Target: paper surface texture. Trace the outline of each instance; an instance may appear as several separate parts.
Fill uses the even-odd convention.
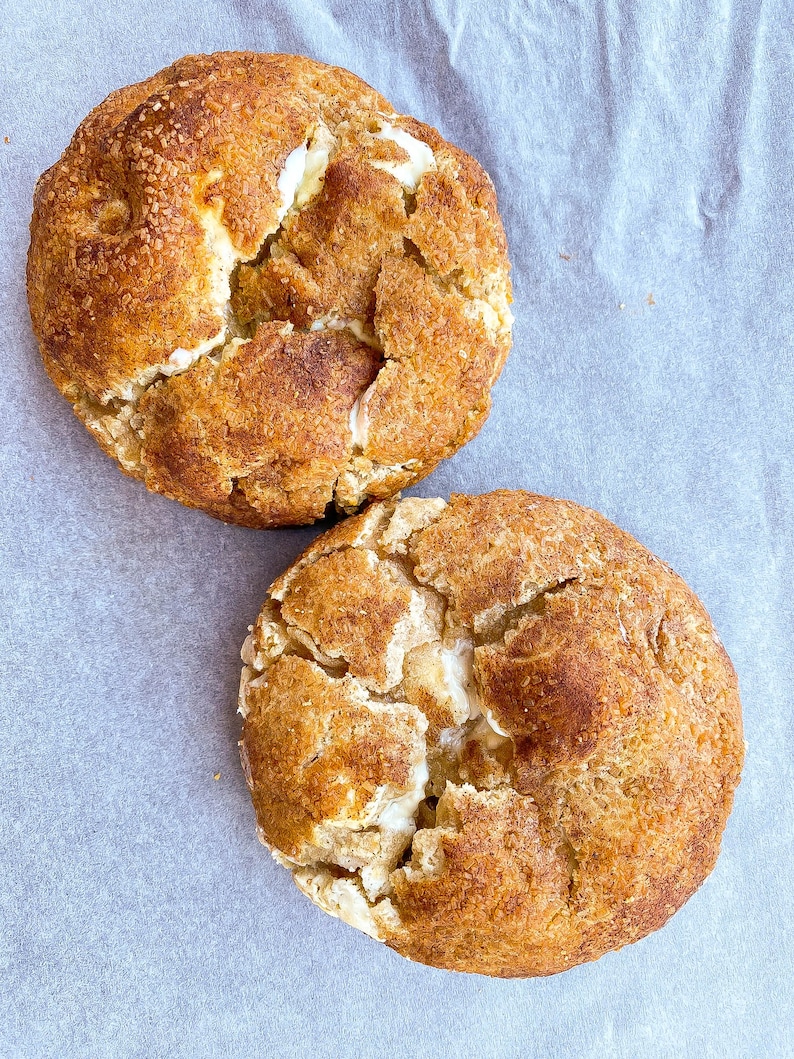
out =
[[[4,1057],[494,1057],[782,1057],[794,1055],[790,882],[794,831],[792,596],[794,324],[794,39],[790,6],[717,0],[599,0],[290,2],[141,0],[104,4],[6,0],[0,78],[0,168],[3,245],[0,288],[5,344],[0,402],[2,511],[0,793],[0,1053]],[[347,67],[477,158],[493,177],[510,246],[515,302],[514,349],[493,394],[493,412],[479,436],[411,493],[428,496],[512,486],[569,498],[602,511],[674,567],[701,596],[740,675],[748,748],[745,772],[714,875],[663,930],[633,946],[549,980],[496,981],[415,966],[311,906],[260,844],[237,753],[239,649],[269,584],[317,533],[314,528],[264,533],[231,528],[148,492],[103,455],[44,373],[27,314],[23,275],[35,178],[58,158],[80,120],[113,89],[150,75],[184,53],[227,48],[295,52]]]

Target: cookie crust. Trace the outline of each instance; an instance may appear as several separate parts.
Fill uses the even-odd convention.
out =
[[[599,514],[569,502],[504,490],[481,496],[381,503],[323,535],[276,582],[243,650],[241,756],[254,803],[260,837],[312,901],[414,960],[450,969],[504,977],[550,975],[637,940],[663,925],[713,870],[745,755],[736,673],[699,599],[668,566]]]
[[[477,433],[490,409],[490,391],[509,351],[511,321],[508,251],[490,179],[476,162],[423,123],[397,114],[386,100],[353,74],[303,57],[240,52],[186,57],[145,81],[114,92],[84,120],[62,158],[36,183],[27,279],[31,317],[46,369],[104,450],[151,489],[228,521],[258,527],[315,521],[332,505],[347,513],[420,479]]]

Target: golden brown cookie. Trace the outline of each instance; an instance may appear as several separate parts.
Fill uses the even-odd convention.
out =
[[[490,179],[475,161],[424,124],[396,113],[387,101],[353,74],[302,57],[245,53],[188,56],[142,83],[114,92],[85,119],[62,157],[36,186],[28,263],[28,295],[33,324],[48,372],[105,451],[150,488],[230,522],[257,527],[313,522],[331,505],[348,513],[372,497],[386,497],[423,477],[477,433],[490,409],[490,392],[510,348],[511,298],[506,243]]]
[[[240,751],[262,840],[313,902],[412,959],[455,970],[507,977],[552,974],[635,941],[661,926],[694,892],[714,866],[744,757],[737,678],[704,607],[679,576],[627,534],[592,510],[530,493],[501,491],[485,495],[379,503],[320,537],[275,584],[244,648],[240,707],[245,719]]]

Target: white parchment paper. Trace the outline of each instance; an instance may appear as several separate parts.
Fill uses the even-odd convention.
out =
[[[130,0],[107,3],[4,0],[0,79],[2,390],[0,408],[2,516],[0,786],[0,1055],[4,1057],[531,1057],[794,1056],[790,886],[793,840],[792,614],[794,231],[794,39],[789,5],[738,0],[414,0],[315,0]],[[62,152],[79,120],[112,89],[147,76],[183,53],[228,48],[298,52],[351,68],[392,100],[477,156],[494,178],[511,247],[515,293],[514,351],[494,393],[494,413],[478,438],[415,490],[424,495],[522,486],[596,506],[674,566],[702,596],[740,674],[750,752],[717,869],[664,930],[619,953],[548,980],[499,982],[415,966],[312,907],[260,845],[237,756],[235,702],[240,645],[270,582],[316,533],[315,529],[262,533],[230,528],[146,492],[103,456],[45,376],[30,329],[23,290],[27,229],[34,179]]]

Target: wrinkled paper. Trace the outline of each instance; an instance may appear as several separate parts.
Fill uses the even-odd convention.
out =
[[[106,4],[7,0],[0,77],[3,359],[2,414],[2,781],[0,791],[0,1054],[7,1057],[136,1056],[659,1057],[792,1056],[792,931],[786,902],[792,855],[792,384],[794,166],[791,12],[783,2],[560,0],[300,2],[137,0]],[[423,496],[521,486],[595,506],[674,566],[702,597],[739,671],[749,757],[718,865],[704,886],[662,931],[619,953],[548,980],[502,982],[415,966],[311,906],[260,844],[237,755],[239,648],[271,581],[317,533],[317,528],[261,533],[228,527],[148,493],[105,458],[42,371],[26,310],[23,274],[35,177],[58,158],[79,121],[114,88],[148,76],[183,53],[221,48],[299,52],[353,69],[403,110],[427,121],[480,160],[495,182],[511,249],[515,302],[514,346],[481,435],[413,491]]]

